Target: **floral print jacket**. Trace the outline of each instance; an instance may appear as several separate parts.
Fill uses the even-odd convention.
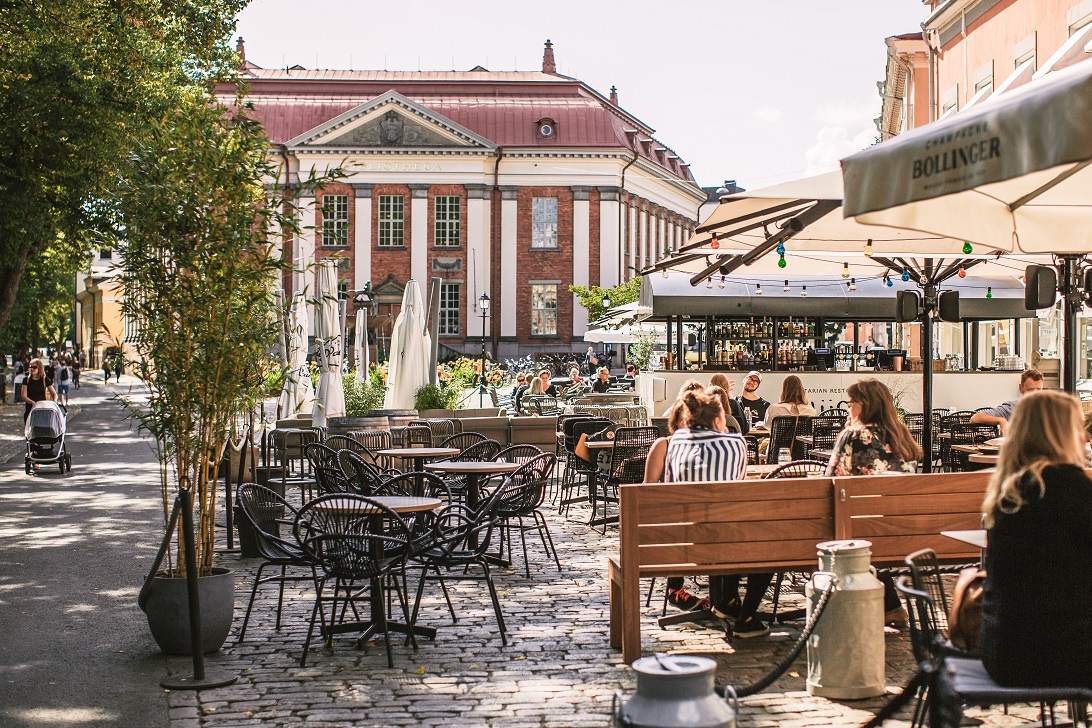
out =
[[[904,461],[893,455],[875,428],[867,425],[849,426],[842,432],[835,446],[834,451],[826,472],[826,476],[846,476],[869,475],[888,473],[917,473],[918,461]]]

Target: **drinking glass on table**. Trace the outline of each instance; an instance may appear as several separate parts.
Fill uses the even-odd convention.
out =
[[[789,448],[780,448],[778,454],[778,464],[783,465],[791,462],[791,452]]]

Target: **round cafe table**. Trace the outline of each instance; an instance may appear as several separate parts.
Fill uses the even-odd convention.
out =
[[[485,475],[512,473],[522,467],[520,463],[512,463],[500,461],[474,461],[464,462],[440,461],[425,465],[425,469],[429,471],[444,474],[457,474],[466,476],[466,503],[468,508],[473,511],[478,508],[480,501],[480,476]],[[477,534],[471,534],[468,538],[468,546],[472,549],[477,547]],[[499,558],[491,560],[504,565],[508,565],[508,561]]]
[[[421,471],[425,460],[432,458],[451,457],[457,455],[462,451],[456,448],[422,447],[420,448],[393,448],[376,451],[376,454],[413,461],[413,471]]]
[[[372,578],[370,582],[369,596],[370,616],[369,621],[336,625],[337,632],[364,630],[358,641],[358,645],[363,645],[374,635],[381,631],[385,607],[383,598],[384,592],[380,578]],[[442,505],[442,501],[436,498],[404,496],[379,496],[368,498],[401,515],[435,510]],[[435,628],[397,622],[387,619],[385,623],[387,632],[407,634],[411,632],[415,635],[434,639],[436,634]],[[314,507],[325,510],[334,511],[357,508],[350,499],[330,498]],[[372,530],[377,531],[382,530],[382,518],[370,518]]]

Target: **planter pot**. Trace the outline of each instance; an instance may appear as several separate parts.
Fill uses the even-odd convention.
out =
[[[387,417],[389,423],[389,427],[405,427],[413,420],[418,419],[419,415],[417,410],[409,409],[375,409],[366,413],[370,417],[378,417],[383,416]]]
[[[389,421],[386,415],[375,415],[377,416],[343,417],[336,417],[328,418],[327,427],[327,433],[331,435],[338,434],[347,435],[354,431],[377,430],[387,430],[389,426]]]
[[[187,579],[159,575],[153,581],[152,589],[144,606],[153,638],[164,653],[175,655],[192,655],[187,588]],[[198,578],[198,584],[201,613],[202,647],[205,654],[215,652],[221,648],[230,632],[234,606],[234,573],[227,569],[215,568],[210,576]]]

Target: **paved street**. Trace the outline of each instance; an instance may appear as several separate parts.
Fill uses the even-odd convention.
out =
[[[190,673],[189,660],[160,656],[149,635],[135,597],[156,545],[161,520],[152,451],[124,425],[119,406],[107,400],[99,378],[79,391],[80,412],[71,421],[73,473],[24,476],[21,455],[0,470],[0,621],[8,637],[0,643],[0,726],[78,725],[225,728],[232,726],[424,726],[606,726],[614,690],[633,691],[634,676],[607,644],[606,555],[616,550],[616,539],[578,524],[554,514],[547,516],[564,565],[560,574],[535,540],[531,541],[532,578],[524,578],[520,556],[514,569],[500,570],[497,580],[510,632],[510,645],[501,647],[488,598],[480,584],[451,585],[459,623],[453,626],[437,590],[428,588],[420,622],[440,629],[435,642],[422,641],[418,652],[395,641],[395,668],[388,668],[381,638],[357,651],[352,634],[339,636],[331,649],[314,640],[307,668],[298,667],[313,592],[308,584],[287,588],[282,629],[274,630],[276,588],[268,587],[258,601],[244,644],[230,643],[209,663],[240,675],[237,685],[200,693],[159,690],[158,681],[168,673]],[[701,653],[718,659],[718,679],[741,687],[757,679],[786,655],[801,625],[776,628],[771,636],[728,643],[714,631],[700,628],[659,630],[652,626],[662,593],[658,589],[644,629],[646,651]],[[747,726],[850,726],[864,724],[885,699],[834,702],[803,693],[807,664],[802,656],[784,677],[764,693],[743,701],[741,724]],[[913,672],[907,634],[891,633],[887,637],[887,682],[893,691]],[[236,635],[257,561],[223,553],[219,562],[237,570]],[[1006,716],[990,711],[987,725],[1021,725],[1035,716],[1035,710],[1016,708]],[[22,415],[9,406],[0,415],[6,433]],[[788,595],[790,606],[801,597]]]

